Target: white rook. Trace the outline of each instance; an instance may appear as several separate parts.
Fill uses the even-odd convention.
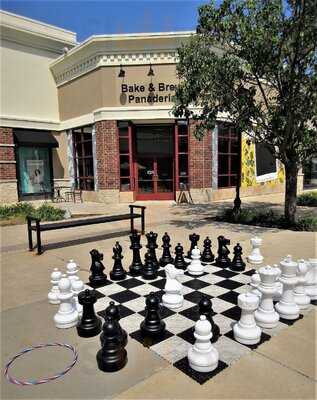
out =
[[[277,292],[276,280],[280,273],[280,269],[269,266],[259,268],[259,273],[261,280],[260,284],[258,287],[258,289],[262,294],[260,302],[258,309],[254,313],[255,320],[258,326],[262,328],[273,328],[278,325],[279,317],[278,313],[275,311],[273,303],[273,295]]]
[[[254,311],[258,308],[259,302],[259,297],[249,292],[247,293],[243,293],[238,296],[238,305],[241,309],[241,316],[239,321],[233,325],[234,339],[243,344],[250,345],[256,344],[260,341],[262,332],[260,327],[256,325],[254,315]]]
[[[305,290],[306,294],[310,297],[311,300],[317,300],[317,259],[310,259],[308,260],[309,266],[309,270],[306,276]]]
[[[284,260],[280,262],[281,270],[281,275],[279,279],[283,286],[283,292],[280,300],[275,307],[281,318],[292,320],[299,318],[299,307],[295,302],[293,293],[294,287],[297,283],[298,279],[296,275],[298,264],[292,260],[292,258],[289,254]]]
[[[262,239],[258,237],[254,237],[250,239],[250,241],[252,248],[251,254],[247,257],[247,259],[249,263],[257,265],[262,263],[263,261],[263,256],[262,256],[260,251],[260,247],[262,244]]]
[[[295,303],[299,306],[300,310],[304,310],[308,308],[310,304],[310,297],[306,294],[305,289],[306,276],[308,269],[308,267],[305,261],[306,260],[300,259],[298,262],[297,275],[298,281],[294,289],[294,297]]]

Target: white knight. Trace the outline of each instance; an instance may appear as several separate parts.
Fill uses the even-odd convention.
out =
[[[183,270],[175,268],[172,264],[168,264],[164,267],[166,275],[166,283],[164,289],[165,293],[162,297],[162,302],[165,307],[172,309],[177,309],[183,306],[183,294],[182,292],[183,288],[182,284],[177,279],[184,274]]]

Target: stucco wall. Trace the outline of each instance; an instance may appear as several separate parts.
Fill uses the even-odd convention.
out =
[[[59,118],[57,90],[56,85],[49,67],[49,63],[58,56],[56,53],[21,45],[7,40],[2,40],[0,49],[1,69],[1,116],[22,119],[35,119],[58,122]]]
[[[166,65],[161,64],[152,66],[155,75],[152,77],[148,77],[149,65],[131,66],[124,66],[125,74],[125,78],[118,78],[120,67],[104,67],[100,68],[59,87],[58,92],[60,114],[61,120],[65,120],[93,112],[93,111],[103,107],[148,107],[149,109],[155,105],[172,105],[172,97],[175,92],[170,86],[166,87],[166,85],[178,85],[175,65],[172,64]],[[158,95],[152,103],[144,102],[144,97],[148,97],[149,94]],[[129,91],[122,93],[122,85],[133,86],[133,92]],[[153,91],[148,90],[150,87],[156,89]],[[134,95],[134,100],[128,97]],[[139,91],[142,90],[141,86],[144,86],[144,91]],[[165,86],[159,86],[160,83]]]
[[[67,148],[67,140],[66,131],[60,132],[52,132],[59,144],[59,147],[52,150],[53,168],[53,173],[54,179],[59,179],[68,178],[68,171]]]

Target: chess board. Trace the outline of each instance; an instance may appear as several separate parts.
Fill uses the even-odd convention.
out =
[[[198,277],[191,276],[186,272],[180,279],[183,285],[184,301],[182,308],[175,312],[163,306],[161,308],[161,315],[166,324],[166,332],[162,338],[151,340],[143,338],[140,331],[140,324],[145,314],[145,296],[154,291],[161,298],[164,293],[165,279],[164,267],[159,269],[158,278],[150,281],[128,275],[125,280],[116,282],[109,281],[105,286],[95,288],[98,300],[94,307],[99,316],[112,300],[119,305],[121,316],[120,324],[130,336],[130,340],[135,340],[153,351],[200,384],[204,383],[239,359],[265,342],[284,328],[295,323],[297,321],[280,320],[279,325],[273,329],[263,329],[261,340],[259,344],[249,346],[241,344],[234,340],[232,326],[240,317],[240,310],[237,304],[238,295],[249,291],[250,276],[255,272],[253,268],[239,273],[210,264],[205,266],[205,273]],[[187,355],[189,347],[194,343],[193,330],[195,323],[199,318],[198,306],[203,293],[212,300],[214,315],[213,319],[220,329],[220,338],[213,344],[219,350],[219,364],[217,369],[209,373],[201,373],[193,370],[188,366]],[[300,315],[299,320],[304,316]]]

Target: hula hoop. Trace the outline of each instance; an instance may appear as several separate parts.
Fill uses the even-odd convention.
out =
[[[4,374],[7,380],[11,383],[18,385],[26,386],[43,384],[54,380],[59,378],[63,376],[74,366],[78,359],[78,354],[75,348],[69,344],[54,342],[53,343],[41,344],[29,347],[24,349],[13,357],[6,365],[4,370]],[[48,347],[61,347],[66,348],[72,351],[73,355],[73,361],[66,368],[66,369],[61,372],[51,376],[38,379],[39,380],[32,379],[24,381],[18,379],[14,377],[9,374],[9,370],[15,360],[23,355],[36,349],[45,348]]]

